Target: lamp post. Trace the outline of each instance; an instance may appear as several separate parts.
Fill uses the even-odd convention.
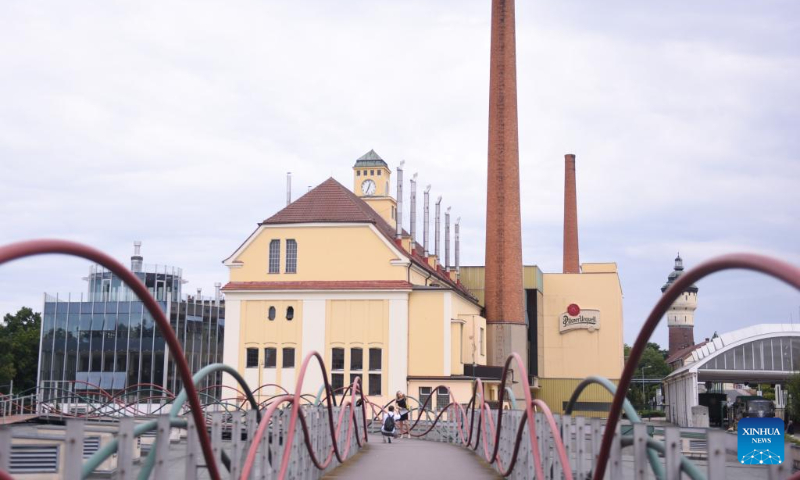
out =
[[[646,408],[647,402],[645,396],[645,379],[644,372],[646,368],[649,368],[649,366],[642,366],[642,395],[643,403]]]

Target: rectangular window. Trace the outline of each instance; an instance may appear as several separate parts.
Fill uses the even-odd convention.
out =
[[[361,174],[360,170],[356,170],[357,177],[358,176],[362,175]]]
[[[332,355],[331,370],[344,370],[344,348],[332,348]]]
[[[355,371],[359,371],[363,369],[363,350],[360,348],[351,348],[350,361],[351,359],[350,370]]]
[[[382,172],[381,170],[377,170],[377,175],[380,176],[381,176],[381,172]]]
[[[283,352],[282,365],[283,368],[294,368],[295,364],[295,349],[291,347],[283,348]]]
[[[331,376],[331,386],[335,394],[339,394],[343,392],[342,391],[344,384],[344,374],[340,373],[332,373]]]
[[[373,396],[381,396],[381,374],[369,373],[369,382],[368,395]]]
[[[382,350],[379,348],[369,348],[369,371],[380,371],[382,368]]]
[[[277,358],[276,348],[269,347],[264,349],[265,358],[264,363],[264,368],[276,368],[276,356]]]
[[[246,353],[246,368],[253,368],[258,366],[258,348],[247,348]]]
[[[297,244],[296,240],[292,239],[288,239],[286,243],[286,262],[285,273],[296,273],[297,269]]]
[[[374,170],[370,170],[370,175],[374,175]]]
[[[448,406],[450,402],[450,398],[447,387],[439,387],[437,390],[437,396],[436,400],[437,404],[437,410],[441,410]]]
[[[269,268],[268,273],[273,274],[279,273],[280,257],[280,239],[274,239],[270,241],[269,252]]]
[[[479,337],[480,345],[480,349],[481,355],[485,355],[485,350],[484,333],[484,329],[482,326],[480,329],[480,339]]]
[[[421,405],[425,405],[425,404],[431,396],[431,392],[432,388],[430,387],[419,387],[419,400]],[[424,407],[429,410],[430,410],[433,405],[429,403]]]
[[[350,377],[350,385],[351,385],[355,382],[358,377],[360,386],[363,390],[364,386],[363,379],[361,374],[351,374]]]

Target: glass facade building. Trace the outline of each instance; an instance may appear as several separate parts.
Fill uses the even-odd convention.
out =
[[[162,395],[157,391],[163,388],[176,395],[182,390],[182,383],[161,333],[143,304],[119,278],[102,267],[92,266],[89,273],[87,294],[60,296],[45,295],[40,347],[38,383],[45,400],[61,396],[66,389],[90,397],[102,391],[115,395],[123,395],[130,402],[146,401],[147,397]],[[143,265],[137,247],[136,256],[132,257],[132,270],[146,286],[165,313],[182,347],[186,359],[193,373],[208,364],[222,362],[225,306],[218,287],[214,297],[182,296],[182,269],[160,265]],[[221,379],[219,374],[209,376],[198,388],[219,399]]]

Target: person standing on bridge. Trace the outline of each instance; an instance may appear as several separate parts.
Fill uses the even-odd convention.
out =
[[[388,408],[388,412],[384,412],[382,418],[382,424],[381,431],[383,438],[383,442],[391,444],[391,438],[395,436],[396,430],[395,423],[401,417],[395,412],[395,408],[392,404]]]
[[[407,399],[404,393],[400,391],[396,391],[396,403],[398,408],[399,414],[399,419],[398,424],[399,428],[400,438],[402,438],[404,434],[410,439],[410,433],[408,427],[409,412],[408,407]]]

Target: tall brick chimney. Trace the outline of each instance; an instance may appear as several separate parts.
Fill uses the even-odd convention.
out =
[[[520,354],[527,366],[527,332],[523,299],[519,166],[515,40],[515,9],[513,0],[492,0],[491,36],[487,203],[485,275],[485,306],[488,329],[488,360],[491,365],[503,365],[507,356],[513,352]],[[518,382],[520,372],[515,369],[515,377]]]
[[[578,233],[576,189],[575,158],[575,154],[565,154],[565,161],[564,213],[563,261],[563,273],[580,273],[579,258]]]

